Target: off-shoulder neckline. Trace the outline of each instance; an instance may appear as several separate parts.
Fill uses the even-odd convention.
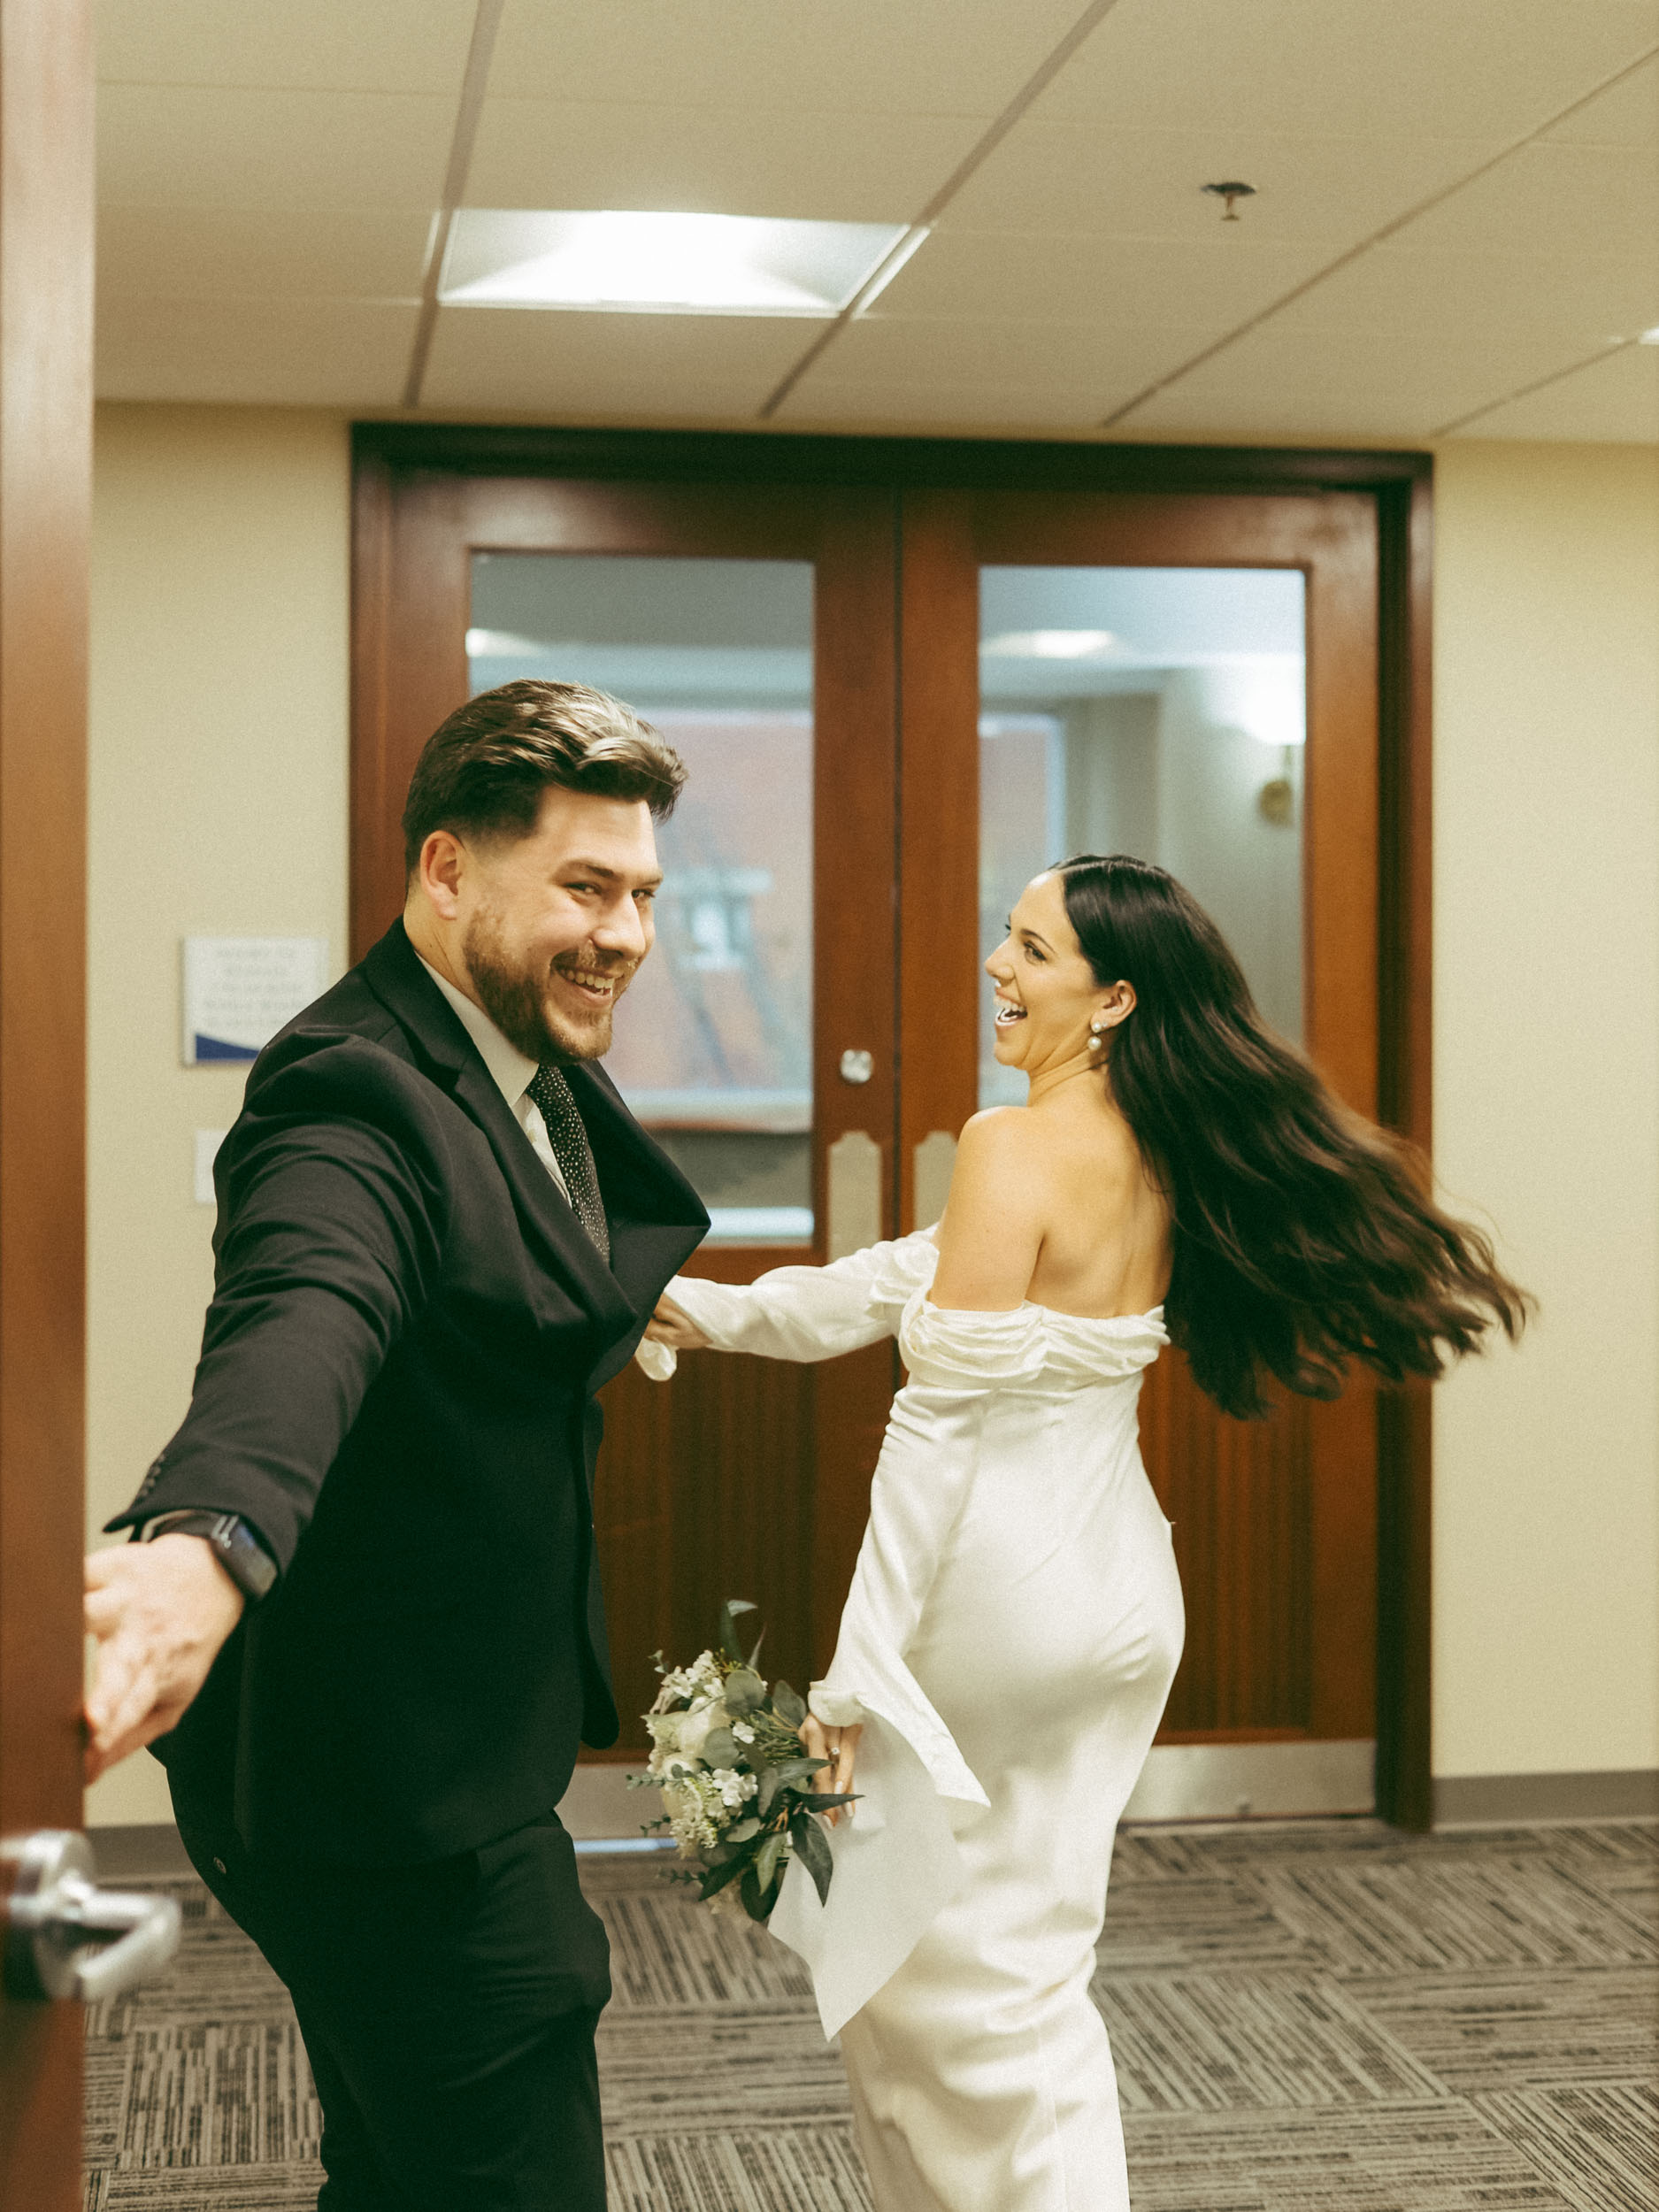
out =
[[[1112,1317],[1095,1317],[1078,1315],[1031,1300],[1023,1301],[1018,1308],[994,1310],[947,1308],[938,1305],[923,1291],[923,1304],[928,1310],[944,1316],[971,1319],[1009,1319],[1030,1313],[1085,1326],[1116,1327],[1130,1325],[1154,1324],[1162,1327],[1164,1307],[1162,1302],[1150,1310]]]

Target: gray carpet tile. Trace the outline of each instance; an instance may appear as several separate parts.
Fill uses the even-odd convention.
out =
[[[1307,1859],[1265,1867],[1256,1879],[1276,1917],[1344,1972],[1362,1975],[1518,1966],[1547,1969],[1659,1964],[1659,1936],[1634,1913],[1592,1889],[1544,1853],[1497,1848],[1480,1857],[1341,1860],[1326,1864]]]
[[[1581,2212],[1626,2212],[1659,2206],[1659,2086],[1650,2083],[1614,2087],[1580,2086],[1532,2092],[1500,2093],[1470,2101],[1488,2126],[1510,2142],[1538,2171],[1551,2177]]]
[[[869,2212],[869,2199],[849,2121],[813,2125],[741,2126],[728,2132],[676,2132],[612,2142],[607,2161],[611,2212]]]
[[[648,2133],[660,2127],[689,2129],[813,2120],[850,2109],[839,2051],[826,2042],[815,2011],[757,2007],[732,2015],[678,2012],[609,2017],[602,2025],[598,2047],[608,2126],[612,2135]]]
[[[1176,1879],[1136,1879],[1127,1874],[1121,1853],[1114,1870],[1101,1954],[1103,1967],[1111,1975],[1271,1967],[1317,1969],[1329,1963],[1323,1947],[1301,1936],[1276,1911],[1259,1884],[1240,1878],[1217,1879],[1201,1871]]]
[[[1132,2197],[1136,2212],[1212,2212],[1238,2205],[1255,2212],[1578,2212],[1578,2208],[1513,2145],[1492,2131],[1469,2106],[1456,2100],[1427,2103],[1308,2112],[1242,2112],[1156,2120],[1125,2119]]]
[[[797,1956],[741,1915],[712,1912],[698,1903],[692,1890],[669,1880],[663,1862],[642,1857],[592,1858],[583,1861],[583,1880],[590,1898],[604,1920],[612,1947],[613,2007],[631,2010],[641,2008],[795,2003],[809,2008],[812,2001],[810,1977]]]
[[[322,2176],[314,2163],[288,2162],[226,2170],[212,2168],[185,2175],[174,2168],[160,2171],[120,2170],[89,2175],[86,2212],[313,2212]]]
[[[1324,2107],[1353,2102],[1416,2101],[1444,2093],[1438,2080],[1333,1981],[1292,1973],[1122,1979],[1102,1971],[1092,1990],[1108,2024],[1125,2111],[1210,2110],[1227,2108]]]
[[[1365,2011],[1455,2094],[1548,2087],[1579,2083],[1650,2083],[1659,2072],[1659,1994],[1652,1971],[1603,1970],[1548,1973],[1517,1971],[1409,1976],[1369,1981],[1362,1986]]]
[[[1120,1839],[1094,1993],[1114,2036],[1137,2212],[1659,2212],[1651,2085],[1659,2047],[1659,1823],[1411,1837],[1359,1820],[1129,1831]],[[838,2054],[824,2042],[799,1960],[742,1919],[713,1916],[666,1881],[661,1860],[599,1856],[582,1861],[583,1883],[611,1932],[616,1995],[600,2032],[615,2212],[868,2212]],[[288,2212],[315,2204],[319,2117],[286,1996],[251,1947],[196,1884],[167,1881],[187,1912],[181,1959],[165,1980],[88,2014],[88,2212]]]

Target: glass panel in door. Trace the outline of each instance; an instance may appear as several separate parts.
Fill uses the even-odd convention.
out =
[[[1169,867],[1209,911],[1238,956],[1263,1014],[1282,1033],[1299,1041],[1302,1032],[1302,765],[1306,732],[1305,584],[1300,570],[987,565],[980,571],[980,956],[1002,938],[1009,911],[1025,884],[1048,864],[1082,852],[1129,854]],[[981,998],[979,1104],[1024,1102],[1025,1078],[994,1059],[991,996]]]
[[[675,1159],[709,1207],[716,1244],[803,1244],[812,1240],[813,569],[808,561],[478,551],[472,557],[469,675],[473,692],[526,677],[585,683],[625,700],[662,731],[684,757],[691,775],[675,813],[657,833],[665,878],[657,907],[658,947],[633,987],[605,1065],[633,1110]]]

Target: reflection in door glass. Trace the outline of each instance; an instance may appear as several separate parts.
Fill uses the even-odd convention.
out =
[[[619,1010],[607,1069],[636,1114],[675,1159],[711,1210],[713,1241],[803,1242],[811,1238],[812,568],[805,562],[480,553],[473,557],[469,664],[473,692],[526,677],[584,683],[623,699],[662,731],[685,758],[690,776],[674,816],[657,832],[665,878],[657,907],[657,942]]]
[[[1168,867],[1207,909],[1236,953],[1264,1017],[1292,1040],[1302,1036],[1302,806],[1305,710],[1304,580],[1300,571],[1041,567],[985,567],[980,593],[981,956],[1002,940],[1009,911],[1025,884],[1048,864],[1081,852],[1129,854]],[[989,987],[981,1000],[980,1104],[1023,1102],[1025,1079],[995,1061]]]

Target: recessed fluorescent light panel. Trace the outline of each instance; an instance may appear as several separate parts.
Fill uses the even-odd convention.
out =
[[[446,305],[830,318],[840,312],[879,273],[884,283],[910,256],[895,250],[912,235],[907,225],[789,220],[709,214],[462,209],[456,213],[441,275],[439,296]]]

